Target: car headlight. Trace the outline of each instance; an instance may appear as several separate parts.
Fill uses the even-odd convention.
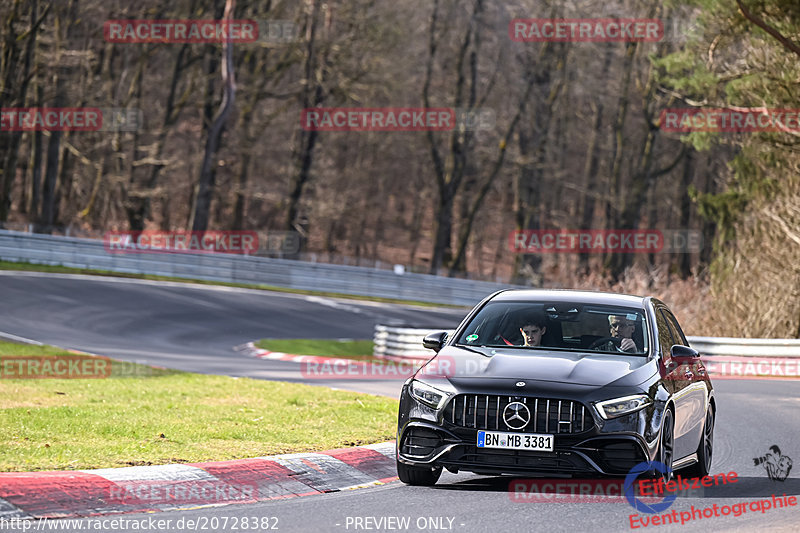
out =
[[[613,399],[594,403],[595,407],[602,418],[607,419],[614,418],[626,414],[632,413],[645,407],[653,401],[645,394],[640,394]]]
[[[420,402],[435,409],[441,408],[448,397],[447,393],[417,380],[412,380],[409,387],[410,394]]]

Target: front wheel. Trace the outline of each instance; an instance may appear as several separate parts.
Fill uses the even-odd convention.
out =
[[[399,479],[406,484],[418,486],[433,486],[438,480],[442,472],[442,467],[437,467],[433,468],[427,467],[419,467],[407,465],[397,460],[397,470]]]
[[[672,479],[673,450],[674,442],[674,422],[672,410],[667,409],[664,413],[664,417],[658,451],[656,460],[660,462],[666,467],[664,472],[654,471],[654,476],[663,478],[665,484]]]
[[[687,476],[700,478],[708,475],[711,469],[713,446],[713,434],[714,430],[715,416],[713,408],[709,407],[706,416],[703,430],[703,434],[696,453],[698,462],[688,467],[684,470]]]

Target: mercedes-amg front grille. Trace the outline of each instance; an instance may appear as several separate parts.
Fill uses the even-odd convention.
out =
[[[460,394],[451,399],[444,412],[444,420],[460,427],[487,430],[514,431],[538,433],[581,433],[591,428],[594,419],[582,403],[568,400],[476,394]],[[504,410],[512,402],[520,402],[527,408],[529,421],[521,427],[518,418],[514,420],[515,424],[509,426],[504,418]]]

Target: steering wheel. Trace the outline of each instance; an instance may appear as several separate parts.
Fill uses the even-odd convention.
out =
[[[607,343],[610,341],[617,347],[619,348],[623,339],[620,337],[601,337],[593,342],[588,348],[590,350],[598,348],[599,346]]]

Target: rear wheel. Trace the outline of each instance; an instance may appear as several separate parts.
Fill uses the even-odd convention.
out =
[[[703,434],[696,453],[698,462],[684,469],[687,476],[692,477],[703,477],[708,475],[711,469],[713,446],[713,434],[714,430],[715,416],[713,407],[709,407],[706,416],[703,430]]]
[[[442,467],[437,467],[433,468],[427,467],[419,467],[407,465],[398,461],[396,462],[399,479],[406,484],[420,486],[432,486],[437,482],[442,472]]]

